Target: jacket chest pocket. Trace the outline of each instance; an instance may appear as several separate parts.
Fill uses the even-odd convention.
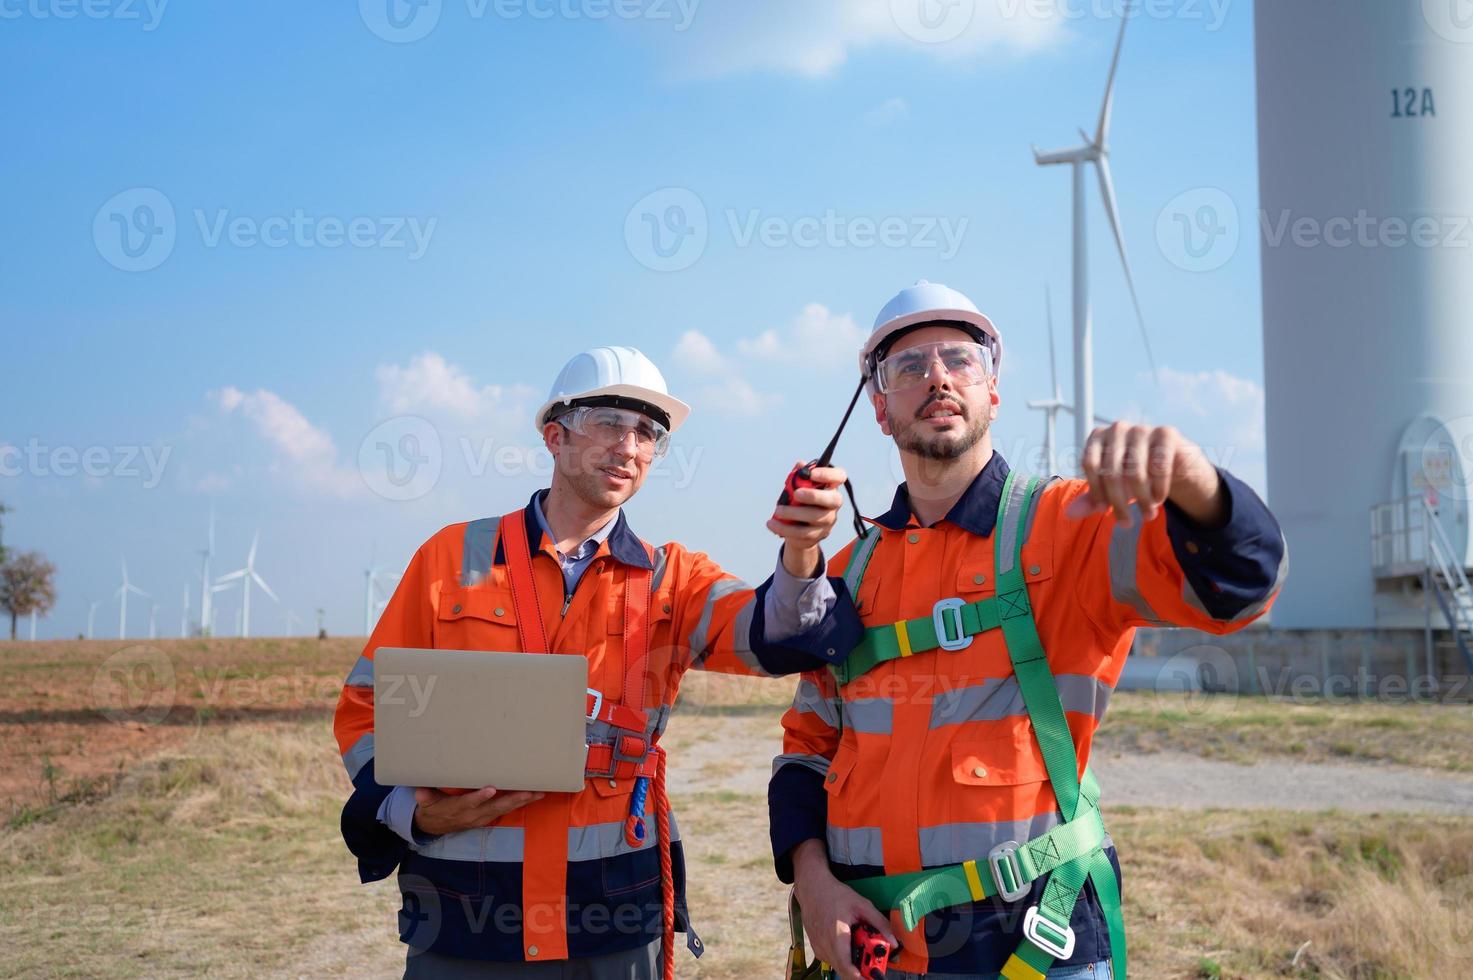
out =
[[[434,643],[436,648],[517,652],[520,648],[516,614],[510,592],[473,587],[442,591],[435,627]]]

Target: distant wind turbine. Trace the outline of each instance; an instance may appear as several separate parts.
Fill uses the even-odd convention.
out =
[[[133,585],[129,580],[125,558],[122,562],[122,584],[114,596],[120,600],[120,617],[119,638],[126,638],[126,624],[127,598],[130,593],[142,598],[153,599],[151,595]]]
[[[251,587],[253,583],[260,588],[275,602],[279,602],[278,598],[265,581],[256,571],[254,564],[258,545],[259,531],[253,537],[245,567],[222,576],[216,584],[225,585],[236,580],[240,580],[245,591],[239,619],[240,625],[238,632],[243,638],[249,636]]]
[[[89,640],[93,639],[94,633],[94,622],[96,610],[102,601],[98,600],[90,603],[87,622],[87,631],[86,635]]]
[[[1091,322],[1088,294],[1084,172],[1085,164],[1095,164],[1104,205],[1113,233],[1152,372],[1156,377],[1156,368],[1125,250],[1109,163],[1108,137],[1114,81],[1125,30],[1129,20],[1127,15],[1122,20],[1113,54],[1096,132],[1092,139],[1081,129],[1084,144],[1070,149],[1044,153],[1034,148],[1035,163],[1042,166],[1068,164],[1072,167],[1073,227],[1072,273],[1074,389],[1076,451],[1083,450],[1094,416]]]

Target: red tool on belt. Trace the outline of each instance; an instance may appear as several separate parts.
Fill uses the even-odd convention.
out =
[[[825,486],[812,479],[812,470],[829,466],[838,442],[865,385],[865,381],[862,377],[838,428],[829,443],[819,457],[805,464],[797,464],[789,474],[777,502],[780,507],[795,503],[794,496],[798,489]],[[856,535],[863,536],[864,528],[850,481],[846,480],[844,485],[854,511],[853,521]],[[775,518],[782,523],[798,523],[780,518]]]

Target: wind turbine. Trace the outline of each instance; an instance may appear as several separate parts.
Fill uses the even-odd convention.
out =
[[[245,567],[222,576],[216,584],[223,585],[239,579],[244,589],[244,595],[239,620],[240,624],[239,635],[243,637],[249,637],[251,586],[253,582],[259,587],[275,602],[279,602],[278,598],[259,574],[255,571],[254,564],[258,544],[259,532],[253,535]]]
[[[30,641],[33,642],[36,640],[37,614],[36,610],[33,608],[30,614]]]
[[[1127,16],[1122,19],[1113,54],[1096,132],[1092,139],[1081,129],[1084,144],[1070,149],[1044,153],[1033,149],[1036,164],[1041,166],[1067,164],[1072,167],[1073,223],[1072,270],[1074,405],[1076,448],[1083,450],[1094,416],[1091,322],[1088,295],[1084,173],[1085,164],[1095,164],[1105,209],[1117,246],[1153,376],[1156,368],[1130,269],[1120,228],[1107,145],[1115,75],[1125,30],[1129,20]]]
[[[95,614],[98,607],[102,601],[98,600],[90,603],[87,622],[87,639],[92,640],[94,634],[93,629]]]
[[[387,584],[397,581],[400,576],[392,573],[389,566],[374,564],[373,552],[371,551],[370,564],[364,571],[365,576],[364,635],[371,635],[378,615],[387,604],[389,597],[379,598],[379,594]]]
[[[213,594],[231,586],[217,587],[211,578],[210,570],[215,546],[215,511],[212,503],[210,510],[208,530],[207,549],[198,553],[203,556],[203,566],[200,575],[202,586],[201,615],[201,627],[202,635],[209,636],[213,631]]]
[[[1047,286],[1045,292],[1047,325],[1049,345],[1049,360],[1052,391],[1049,398],[1040,400],[1030,400],[1027,404],[1028,408],[1043,411],[1045,415],[1045,437],[1044,441],[1046,464],[1046,473],[1051,474],[1057,472],[1056,452],[1056,419],[1059,412],[1070,408],[1063,400],[1057,379],[1054,333],[1051,311],[1051,299]]]
[[[180,634],[180,638],[187,638],[188,633],[190,602],[190,587],[186,581],[183,591],[183,595]]]
[[[126,638],[126,621],[127,599],[129,592],[143,598],[153,599],[151,595],[133,585],[129,580],[126,565],[126,560],[122,559],[122,584],[115,595],[120,601],[120,617],[119,638]]]
[[[156,601],[151,601],[149,628],[149,639],[153,640],[157,638],[157,612],[158,606]]]

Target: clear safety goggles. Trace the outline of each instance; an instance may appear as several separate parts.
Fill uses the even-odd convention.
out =
[[[611,448],[622,443],[631,431],[635,434],[639,455],[661,457],[669,450],[670,434],[664,426],[635,411],[605,406],[594,407],[580,406],[558,417],[556,421],[568,429],[585,436],[602,446]]]
[[[989,347],[981,343],[957,341],[941,341],[916,346],[891,354],[878,363],[876,370],[880,392],[889,393],[919,386],[940,375],[934,373],[938,368],[948,375],[953,385],[963,387],[982,383],[993,374],[993,354]]]

